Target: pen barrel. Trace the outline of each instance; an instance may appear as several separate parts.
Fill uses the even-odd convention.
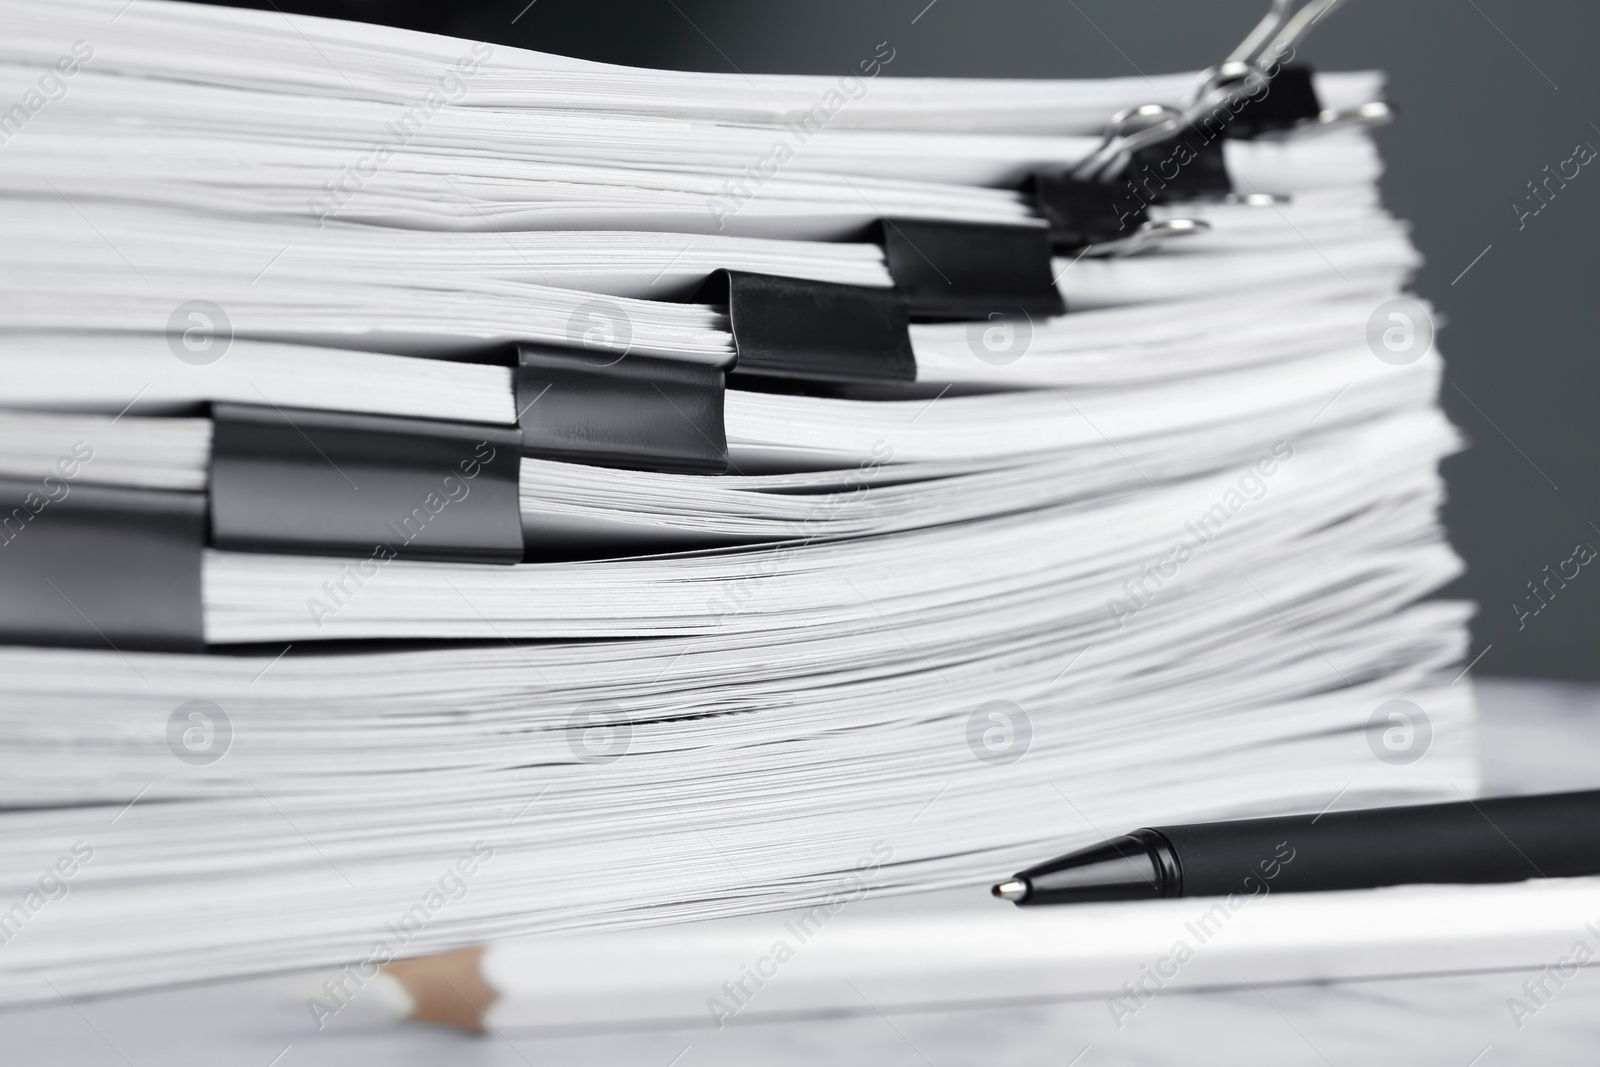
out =
[[[1495,799],[1154,828],[1170,842],[1179,862],[1183,896],[1205,896],[1334,890],[1418,883],[1488,883],[1600,873],[1600,791]]]

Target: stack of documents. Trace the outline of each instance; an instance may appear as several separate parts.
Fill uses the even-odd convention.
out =
[[[1448,798],[1475,789],[1471,690],[1460,677],[1469,605],[1426,599],[1460,570],[1439,526],[1439,461],[1461,443],[1436,406],[1441,368],[1422,304],[1404,295],[1419,256],[1378,198],[1371,140],[1328,117],[1379,102],[1378,75],[1316,75],[1323,110],[1271,136],[1217,142],[1232,192],[1122,200],[1126,233],[1068,241],[1037,190],[1097,151],[1126,108],[1183,105],[1200,76],[1052,82],[896,79],[888,45],[841,79],[643,71],[357,24],[150,0],[0,0],[0,140],[0,877],[0,1003],[403,957],[510,935],[661,925],[982,883],[1113,831],[1227,815]],[[930,242],[952,233],[976,251],[1037,245],[1031,286],[1000,280],[963,303],[918,295],[916,271],[960,290],[966,274]]]

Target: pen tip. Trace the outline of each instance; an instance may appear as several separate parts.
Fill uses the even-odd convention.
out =
[[[1013,879],[991,887],[993,895],[998,898],[1015,902],[1019,902],[1028,896],[1031,887],[1025,880]]]

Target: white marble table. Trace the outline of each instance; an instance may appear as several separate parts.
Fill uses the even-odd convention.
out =
[[[1490,1067],[1499,1064],[1592,1062],[1600,1053],[1600,967],[1578,971],[1517,1026],[1507,1004],[1535,974],[1508,972],[1371,980],[1163,994],[1118,1031],[1102,999],[883,1016],[865,1008],[860,1013],[799,1021],[731,1025],[719,1032],[664,1029],[563,1035],[499,1033],[477,1040],[423,1027],[353,1017],[318,1033],[301,1002],[285,995],[284,979],[273,978],[0,1012],[0,1060],[11,1064],[308,1067],[356,1062],[496,1067],[571,1063],[687,1067],[758,1064],[906,1065],[1041,1064],[1095,1067],[1105,1064],[1403,1064]],[[1485,791],[1497,794],[1600,787],[1600,687],[1481,680]]]

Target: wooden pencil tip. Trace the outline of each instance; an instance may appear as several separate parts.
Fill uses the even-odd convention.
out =
[[[485,950],[483,946],[474,946],[440,954],[393,961],[383,966],[382,971],[392,976],[402,984],[414,1002],[409,1019],[482,1035],[485,1031],[484,1015],[500,995],[481,977],[480,962]]]

